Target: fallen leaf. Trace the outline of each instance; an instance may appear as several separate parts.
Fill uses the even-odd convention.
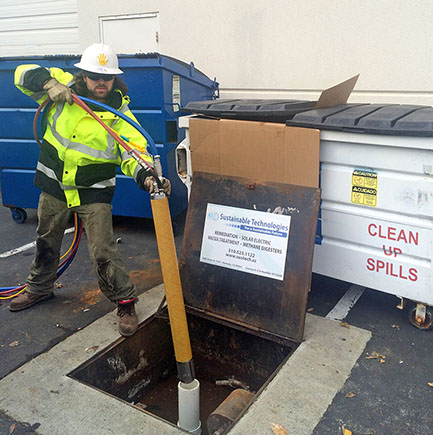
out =
[[[274,435],[286,435],[288,434],[287,429],[286,430],[283,426],[279,425],[281,424],[271,423],[271,428],[272,430]]]
[[[63,284],[59,283],[55,283],[56,288],[62,288],[63,286]]]
[[[349,392],[344,396],[347,398],[352,398],[356,396],[357,395],[353,392]]]
[[[375,351],[373,351],[372,350],[371,355],[367,356],[366,359],[376,359],[381,358],[379,359],[384,360],[386,359],[386,356],[380,354]],[[386,361],[382,361],[384,362]]]
[[[85,352],[95,351],[100,347],[97,345],[89,347],[88,346],[85,350]]]
[[[307,312],[311,312],[314,311],[314,308],[310,307],[312,308],[308,308],[307,311]]]
[[[428,385],[429,386],[433,388],[433,382],[429,382],[427,383]]]
[[[13,434],[14,430],[15,432],[16,425],[15,423],[11,425],[9,429],[9,435]]]
[[[344,327],[349,329],[350,327],[350,325],[346,322],[340,322],[340,326]]]
[[[390,326],[395,329],[400,330],[400,326],[396,325],[395,326],[394,324]]]
[[[341,429],[342,429],[342,434],[345,435],[352,435],[352,430],[351,432],[348,428],[347,430],[344,425],[343,425]]]
[[[10,347],[15,347],[19,345],[19,341],[14,341],[9,344]]]

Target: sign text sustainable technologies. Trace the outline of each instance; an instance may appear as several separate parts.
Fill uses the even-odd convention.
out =
[[[208,203],[201,249],[200,261],[205,263],[262,276],[283,281],[291,219],[289,216]]]

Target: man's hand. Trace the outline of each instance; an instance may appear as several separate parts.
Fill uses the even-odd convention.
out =
[[[143,184],[143,188],[151,194],[153,192],[154,188],[154,181],[155,183],[154,177],[150,176],[149,176],[144,179]],[[171,192],[171,184],[169,180],[163,177],[161,177],[161,179],[162,189],[166,196],[169,197]]]
[[[53,102],[57,103],[61,103],[68,102],[71,106],[73,103],[72,94],[70,88],[65,85],[60,83],[55,78],[51,78],[43,85],[43,89],[47,92],[49,97]]]
[[[154,186],[156,174],[154,172],[153,168],[141,168],[135,178],[137,185],[142,189],[146,191],[150,194],[154,191]],[[169,197],[171,192],[171,184],[169,180],[163,177],[162,176],[160,180],[162,187],[162,189],[166,196]]]

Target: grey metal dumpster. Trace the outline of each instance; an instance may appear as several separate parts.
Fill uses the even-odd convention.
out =
[[[320,148],[322,202],[321,206],[322,234],[321,244],[315,246],[313,268],[315,272],[409,299],[420,303],[410,314],[411,323],[424,329],[431,326],[432,314],[424,305],[433,305],[433,276],[432,272],[433,244],[433,108],[424,106],[364,104],[360,105],[345,105],[296,114],[286,125],[320,129]]]

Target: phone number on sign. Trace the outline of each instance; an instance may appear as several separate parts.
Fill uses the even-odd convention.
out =
[[[253,262],[255,263],[256,261],[255,257],[256,255],[255,253],[245,252],[247,251],[233,249],[229,249],[225,256],[229,257]]]

